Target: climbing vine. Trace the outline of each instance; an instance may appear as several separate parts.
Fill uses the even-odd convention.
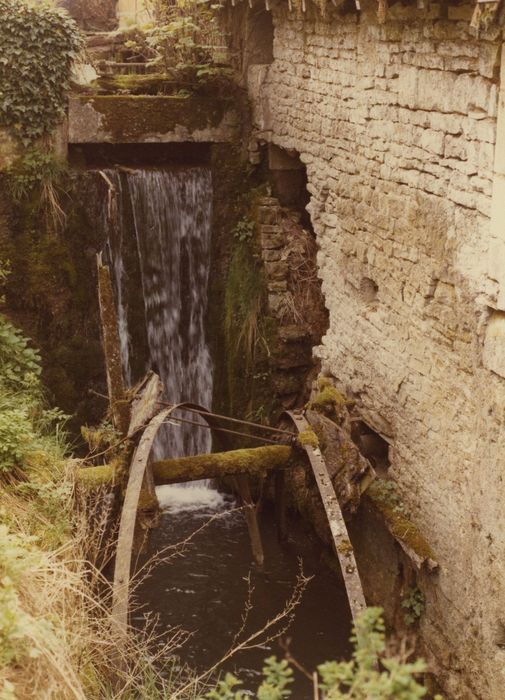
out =
[[[26,145],[51,132],[63,117],[65,93],[69,86],[72,63],[82,45],[81,35],[74,21],[62,10],[43,5],[35,6],[24,0],[0,0],[0,126],[6,127]]]

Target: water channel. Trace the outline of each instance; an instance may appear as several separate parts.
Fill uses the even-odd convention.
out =
[[[146,616],[157,615],[160,631],[180,626],[192,634],[189,640],[178,652],[182,661],[201,672],[213,666],[233,645],[249,600],[251,608],[240,641],[283,610],[296,585],[300,569],[310,578],[293,619],[281,638],[301,665],[311,672],[319,662],[348,655],[350,616],[341,578],[322,561],[320,546],[298,521],[290,521],[289,541],[281,546],[277,540],[273,517],[268,503],[262,508],[261,521],[266,563],[262,571],[251,565],[251,552],[245,520],[231,496],[223,496],[212,484],[201,482],[195,484],[158,487],[158,494],[163,510],[160,526],[153,532],[147,557],[187,539],[194,531],[200,530],[180,554],[160,563],[136,593],[141,606],[133,622],[141,627]],[[200,167],[170,169],[106,170],[104,174],[115,190],[116,222],[111,226],[110,200],[103,196],[100,215],[106,241],[106,256],[113,272],[120,330],[124,374],[131,385],[149,368],[158,372],[164,384],[166,399],[172,402],[190,401],[211,407],[212,391],[212,365],[205,332],[212,215],[212,185],[210,169]],[[211,451],[210,432],[180,423],[166,426],[154,448],[154,457],[191,455]],[[235,671],[250,691],[256,687],[264,658],[284,654],[277,638],[231,657],[222,668]],[[294,697],[300,700],[312,697],[311,685],[301,672],[297,672]]]

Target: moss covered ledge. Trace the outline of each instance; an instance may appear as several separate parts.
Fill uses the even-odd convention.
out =
[[[126,143],[149,142],[213,142],[217,143],[233,141],[239,136],[240,122],[234,99],[230,97],[199,95],[103,95],[99,96],[87,95],[74,95],[69,102],[69,143]]]
[[[436,571],[439,566],[435,554],[430,545],[418,528],[410,519],[401,504],[394,488],[394,482],[377,479],[367,490],[365,498],[382,516],[389,531],[418,569],[425,565],[429,571]]]

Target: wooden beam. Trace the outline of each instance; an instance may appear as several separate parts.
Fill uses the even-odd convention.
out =
[[[285,468],[292,465],[295,460],[299,463],[304,461],[304,457],[297,456],[294,450],[288,446],[280,445],[241,449],[226,452],[193,456],[154,462],[152,466],[155,484],[168,484],[186,481],[217,478],[227,475],[247,474],[252,475],[262,475],[272,469]]]
[[[156,485],[179,483],[183,481],[218,478],[228,475],[246,474],[251,475],[263,475],[271,470],[292,467],[305,464],[306,460],[302,453],[288,446],[282,445],[242,449],[219,453],[198,455],[158,461],[151,464],[152,474]],[[113,468],[108,465],[77,469],[76,479],[85,487],[94,488],[113,483],[115,476]]]
[[[116,310],[113,290],[109,267],[103,264],[101,254],[97,254],[98,293],[106,371],[110,406],[114,425],[121,434],[126,435],[129,424],[129,405],[126,400],[122,369],[121,352]]]

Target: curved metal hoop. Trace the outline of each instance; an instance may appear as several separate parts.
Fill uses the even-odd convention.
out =
[[[116,554],[112,598],[112,618],[117,628],[122,635],[126,636],[128,629],[128,616],[130,585],[130,575],[135,527],[140,496],[152,446],[158,432],[162,425],[174,410],[188,408],[197,409],[212,428],[212,421],[204,415],[210,411],[200,405],[191,403],[180,403],[163,410],[151,419],[144,431],[132,459],[120,522]]]
[[[358,614],[366,608],[366,603],[360,578],[349,536],[344,519],[326,464],[319,448],[315,448],[305,443],[303,447],[308,457],[324,506],[333,540],[334,548],[339,561],[343,576],[352,616],[354,620]],[[305,416],[300,412],[288,411],[283,414],[290,419],[299,433],[312,429]]]

